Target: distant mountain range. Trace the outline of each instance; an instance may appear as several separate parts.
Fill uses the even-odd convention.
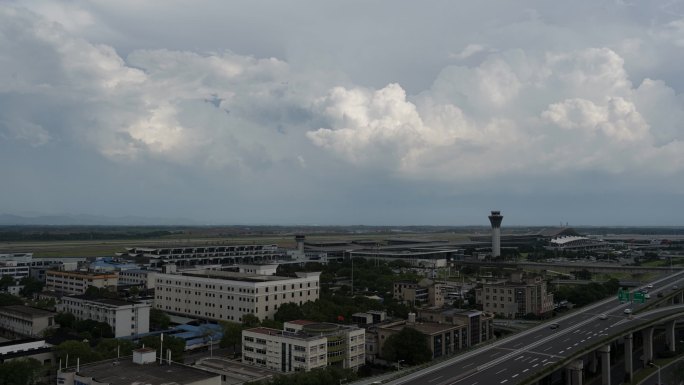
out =
[[[77,215],[51,215],[29,216],[23,216],[8,214],[0,214],[0,226],[10,226],[14,225],[25,226],[41,225],[56,226],[77,226],[81,225],[90,226],[168,226],[176,225],[197,226],[198,222],[183,218],[161,218],[130,216],[114,217],[81,214]]]

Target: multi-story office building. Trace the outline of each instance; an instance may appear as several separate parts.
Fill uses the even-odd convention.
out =
[[[46,271],[46,289],[58,292],[73,294],[84,294],[89,286],[93,286],[99,288],[116,287],[118,284],[118,273],[99,273],[75,271],[71,272],[59,271],[51,271]]]
[[[367,344],[367,356],[371,361],[375,358],[382,358],[382,350],[387,339],[407,327],[415,329],[426,337],[434,358],[452,354],[458,351],[478,344],[493,338],[493,316],[476,310],[445,309],[420,309],[417,318],[415,313],[410,313],[408,320],[388,322],[379,324],[368,329]]]
[[[73,314],[78,320],[93,320],[106,323],[110,325],[115,337],[121,337],[145,333],[149,332],[149,322],[151,305],[147,303],[132,301],[127,301],[116,299],[90,299],[83,296],[66,296],[61,298],[61,302],[57,307],[60,312],[67,312]]]
[[[278,248],[275,244],[268,245],[241,245],[196,247],[186,246],[155,248],[145,248],[139,247],[127,248],[125,253],[119,253],[130,257],[141,257],[149,259],[151,265],[156,267],[161,266],[167,263],[171,263],[181,266],[187,266],[213,264],[227,264],[248,263],[272,261],[282,258],[287,254]]]
[[[546,282],[542,277],[538,276],[530,278],[524,278],[523,273],[516,273],[512,275],[510,280],[504,281],[485,283],[481,288],[476,289],[476,300],[477,304],[481,305],[483,311],[492,313],[509,318],[519,318],[531,313],[537,316],[542,316],[549,313],[553,310],[553,293],[548,293]]]
[[[282,331],[275,329],[261,327],[243,330],[242,334],[243,346],[243,363],[266,367],[270,369],[283,372],[306,371],[316,368],[333,365],[356,370],[365,363],[365,331],[359,327],[299,320],[285,323]]]
[[[157,274],[154,305],[158,309],[171,313],[195,318],[241,322],[243,314],[252,314],[261,319],[271,319],[281,304],[293,302],[300,305],[309,301],[314,301],[319,298],[320,284],[319,280],[320,272],[305,272],[297,273],[297,277],[285,277],[254,274],[244,274],[232,272],[207,270],[200,272],[173,274]]]
[[[153,270],[130,269],[128,270],[123,270],[119,272],[119,281],[118,281],[120,285],[132,285],[140,287],[146,289],[155,289],[155,277],[158,272]]]
[[[429,280],[424,280],[420,282],[403,281],[395,282],[393,286],[393,297],[397,300],[408,304],[417,305],[427,305],[435,307],[440,307],[444,305],[444,298],[446,289],[445,285],[435,283]]]
[[[63,270],[72,270],[76,268],[78,262],[83,261],[83,258],[43,258],[33,259],[32,253],[14,253],[10,254],[0,254],[0,276],[10,275],[17,280],[30,276],[37,278],[42,281],[41,276],[37,277],[30,273],[34,269],[43,270],[49,268],[55,268]]]
[[[0,329],[2,329],[2,334],[13,338],[18,337],[41,337],[44,331],[55,326],[54,317],[56,313],[36,308],[20,305],[0,306]]]

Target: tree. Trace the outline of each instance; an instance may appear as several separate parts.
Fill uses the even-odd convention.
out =
[[[35,383],[40,374],[42,367],[40,362],[31,358],[21,359],[8,361],[0,364],[0,384],[31,385]]]
[[[382,352],[382,357],[392,362],[401,359],[408,365],[414,365],[429,361],[433,356],[428,344],[427,337],[415,329],[408,327],[404,327],[399,333],[392,335],[386,339]]]
[[[245,328],[249,328],[256,327],[260,326],[260,321],[258,317],[252,314],[243,314],[241,318],[242,320],[242,324]]]
[[[300,319],[304,316],[302,311],[298,305],[292,302],[280,305],[278,309],[274,315],[274,319],[281,322],[285,322]]]
[[[88,319],[85,320],[79,320],[74,323],[73,327],[77,332],[82,333],[89,333],[91,337],[96,339],[105,338],[110,338],[114,337],[112,329],[110,325],[106,323]]]
[[[80,359],[80,364],[82,364],[101,360],[102,357],[98,353],[93,351],[87,343],[79,341],[72,340],[66,341],[60,344],[54,349],[58,360],[61,359],[63,364],[66,365],[75,366],[77,359]],[[69,359],[68,363],[66,362],[67,354]]]
[[[129,289],[129,292],[133,298],[136,298],[138,295],[140,291],[139,288],[134,286]]]
[[[128,356],[132,354],[132,350],[135,349],[135,344],[129,340],[110,338],[103,338],[94,349],[103,359],[116,358],[118,353],[120,356]]]
[[[164,351],[163,354],[164,359],[166,359],[166,353],[167,349],[171,349],[172,361],[182,362],[184,352],[185,348],[185,340],[181,338],[175,337],[165,334],[162,347]],[[148,347],[158,350],[160,347],[160,336],[149,336],[142,338],[141,343]]]
[[[20,280],[20,285],[23,285],[23,287],[20,291],[20,294],[25,297],[33,297],[34,294],[41,292],[45,284],[42,282],[32,277],[25,277]]]
[[[226,348],[232,345],[234,353],[237,353],[237,346],[241,345],[242,333],[242,325],[232,322],[222,322],[223,334],[222,338],[220,342],[220,348]]]
[[[266,381],[259,383],[266,385],[306,385],[329,384],[338,384],[343,381],[348,382],[352,382],[357,379],[357,375],[353,370],[332,366],[327,366],[329,367],[315,369],[308,372],[301,372],[285,375],[278,375]]]
[[[150,311],[150,325],[153,329],[158,330],[164,330],[168,329],[170,323],[170,319],[168,315],[162,311],[153,307]]]
[[[13,286],[16,282],[13,276],[9,275],[3,275],[0,279],[0,290],[6,291],[9,286]]]
[[[100,289],[94,286],[88,286],[84,294],[85,297],[93,299],[97,299],[102,298],[101,291]]]
[[[14,295],[7,293],[0,293],[0,306],[17,305],[22,305],[23,303],[22,299]]]
[[[75,324],[76,320],[75,316],[73,314],[66,312],[61,312],[63,313],[58,313],[54,318],[55,322],[61,326],[59,327],[66,328],[73,328]]]

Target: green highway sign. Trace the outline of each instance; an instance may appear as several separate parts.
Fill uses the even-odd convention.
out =
[[[630,300],[630,295],[629,290],[624,290],[621,288],[619,288],[618,293],[618,300],[621,302],[629,302]]]
[[[643,303],[645,302],[645,296],[643,292],[639,292],[639,291],[634,293],[634,302]]]

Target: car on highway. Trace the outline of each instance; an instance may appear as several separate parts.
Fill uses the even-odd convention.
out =
[[[673,287],[672,285],[672,290],[677,290],[678,288],[677,284],[676,286],[675,284]]]
[[[630,314],[632,313],[632,309],[630,308],[626,308],[625,310],[624,308],[624,313],[626,314]]]
[[[651,298],[650,293],[649,295],[648,293],[644,295],[645,300],[646,299],[650,299]]]
[[[598,318],[601,320],[605,320],[609,317],[605,314],[600,314]]]
[[[650,284],[646,286],[648,289],[651,289],[655,286],[652,284]]]
[[[556,329],[560,327],[561,326],[557,323],[553,323],[548,327],[551,329]]]

